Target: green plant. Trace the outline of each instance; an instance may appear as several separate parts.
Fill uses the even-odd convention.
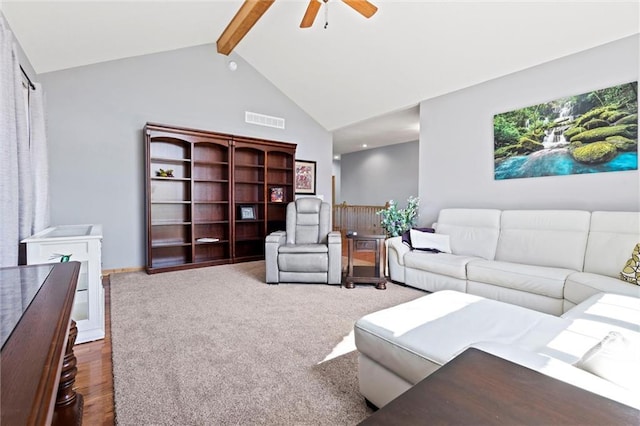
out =
[[[385,230],[389,236],[393,237],[401,235],[415,225],[418,216],[419,198],[411,196],[408,199],[407,207],[403,209],[399,209],[397,204],[394,200],[390,200],[387,208],[378,211],[375,213],[381,216],[381,225]]]

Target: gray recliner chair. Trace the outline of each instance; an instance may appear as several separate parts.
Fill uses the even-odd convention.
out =
[[[342,270],[341,235],[339,231],[331,231],[331,209],[330,205],[318,198],[301,198],[287,205],[286,220],[286,231],[275,231],[267,236],[265,244],[266,282],[270,284],[277,284],[281,282],[292,283],[316,283],[341,284]]]

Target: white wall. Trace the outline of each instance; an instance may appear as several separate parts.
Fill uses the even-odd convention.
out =
[[[353,205],[383,205],[392,198],[404,207],[408,196],[418,196],[418,157],[419,143],[415,141],[344,154],[341,157],[341,181],[340,200]]]
[[[103,269],[142,267],[145,262],[146,233],[144,217],[144,184],[143,127],[146,122],[152,122],[289,142],[298,144],[297,158],[317,161],[317,192],[327,200],[331,199],[332,140],[330,133],[326,131],[241,58],[231,55],[238,64],[238,70],[232,73],[227,66],[229,58],[216,53],[215,45],[210,44],[190,48],[114,61],[40,75],[46,93],[51,185],[51,223],[58,224],[103,223]],[[282,130],[246,124],[243,119],[245,110],[285,118],[286,129]]]
[[[421,199],[421,224],[432,223],[441,207],[468,207],[514,209],[567,209],[640,211],[640,181],[638,171],[630,171],[502,180],[494,180],[493,143],[493,118],[494,114],[637,80],[639,76],[639,36],[636,35],[433,99],[423,101],[420,106],[420,168],[419,191]]]

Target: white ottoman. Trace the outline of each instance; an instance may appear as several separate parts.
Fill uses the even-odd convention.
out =
[[[359,354],[359,379],[360,391],[366,399],[378,407],[383,406],[447,362],[471,345],[480,342],[490,342],[509,344],[536,328],[560,327],[567,324],[568,320],[525,308],[460,292],[446,290],[430,294],[415,300],[367,315],[357,321],[354,328],[355,341]]]

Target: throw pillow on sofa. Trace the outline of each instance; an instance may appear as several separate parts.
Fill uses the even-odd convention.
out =
[[[411,241],[410,230],[408,230],[402,234],[402,243],[413,249],[412,243]],[[422,232],[434,233],[436,229],[427,227],[419,228],[415,227],[417,228],[411,228]]]
[[[626,263],[620,274],[620,279],[624,281],[628,282],[632,284],[640,285],[640,243],[635,246],[630,259]]]
[[[640,392],[640,341],[636,338],[631,337],[615,331],[611,331],[597,344],[583,355],[583,357],[576,363],[576,367],[580,368],[604,379],[627,389]]]
[[[417,250],[423,250],[427,251],[451,253],[450,242],[449,235],[426,232],[423,232],[415,229],[411,229],[410,234],[412,247]]]

